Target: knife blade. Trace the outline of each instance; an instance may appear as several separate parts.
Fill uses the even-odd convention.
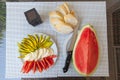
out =
[[[72,51],[73,51],[73,48],[77,37],[78,29],[79,28],[79,22],[78,23],[75,29],[74,30],[71,38],[72,39],[69,47],[67,51],[67,56],[65,61],[65,64],[63,68],[63,71],[65,74],[68,71],[70,63],[72,57]],[[79,20],[78,20],[79,21]]]

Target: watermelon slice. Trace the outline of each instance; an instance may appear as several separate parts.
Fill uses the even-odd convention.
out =
[[[33,73],[35,73],[37,68],[35,67],[37,66],[36,61],[34,61],[33,68]]]
[[[98,62],[99,56],[99,49],[98,42],[96,36],[96,34],[94,30],[91,25],[88,25],[84,26],[78,35],[75,45],[73,52],[73,57],[72,55],[73,59],[73,63],[76,70],[80,73],[87,76],[91,74],[96,68]]]
[[[43,68],[40,62],[41,61],[36,61],[37,67],[38,67],[38,71],[41,72],[43,71]]]

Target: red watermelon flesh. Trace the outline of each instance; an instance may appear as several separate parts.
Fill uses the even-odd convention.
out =
[[[73,53],[73,62],[75,67],[78,72],[83,74],[88,75],[93,72],[97,65],[99,56],[99,49],[97,40],[96,35],[94,29],[90,26],[92,25],[88,25],[84,26],[80,33],[79,35],[78,33],[78,38],[75,45]]]

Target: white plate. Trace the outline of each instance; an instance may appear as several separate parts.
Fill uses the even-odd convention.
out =
[[[58,57],[58,53],[57,46],[53,39],[50,37],[50,39],[53,43],[54,44],[50,47],[53,49],[54,53],[54,55],[57,55]],[[49,35],[42,33],[35,33],[33,34],[29,34],[31,35],[35,35],[36,34],[40,36],[41,35],[45,36],[49,36]],[[57,59],[57,57],[52,59],[54,60],[54,61],[54,65]],[[22,62],[24,62],[23,58],[22,60],[21,58]]]

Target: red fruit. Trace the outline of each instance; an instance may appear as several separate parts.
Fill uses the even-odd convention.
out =
[[[52,66],[54,63],[54,62],[53,58],[47,57],[47,59]]]
[[[28,62],[29,61],[25,61],[21,70],[21,72],[24,72],[25,70],[26,65],[27,67]]]
[[[41,60],[38,62],[40,62],[44,70],[45,68],[46,70],[46,65],[44,61],[45,60]]]
[[[49,67],[48,63],[46,61],[44,57],[43,61],[45,65],[46,69],[50,68]]]
[[[52,55],[49,57],[54,58],[58,57],[56,56],[58,55]]]
[[[79,34],[78,33],[78,38],[77,38],[73,52],[73,63],[76,70],[80,73],[86,75],[90,75],[95,69],[97,65],[99,57],[99,49],[98,42],[96,36],[96,34],[94,30],[91,25],[86,25],[86,27],[85,25]]]
[[[25,73],[28,73],[33,67],[33,65],[34,61],[30,61],[26,69]]]
[[[36,71],[37,66],[36,61],[34,61],[33,68],[33,73],[37,72]]]
[[[45,57],[46,58],[56,58],[58,56],[56,55],[52,55]]]
[[[40,62],[38,61],[36,61],[36,66],[37,64],[36,68],[37,66],[40,73],[41,72],[43,71],[43,68]]]
[[[30,62],[31,61],[27,61],[27,63],[25,67],[24,68],[23,74],[24,73],[26,73],[27,68]]]
[[[53,58],[58,57],[56,55],[52,55],[47,57],[46,57],[39,61],[25,61],[21,71],[24,73],[28,73],[30,70],[33,70],[33,73],[35,73],[37,68],[38,68],[39,72],[42,72],[44,68],[45,70],[48,69],[52,64],[53,66],[54,62]]]
[[[50,62],[49,61],[46,57],[45,59],[44,59],[49,67],[51,66]]]

